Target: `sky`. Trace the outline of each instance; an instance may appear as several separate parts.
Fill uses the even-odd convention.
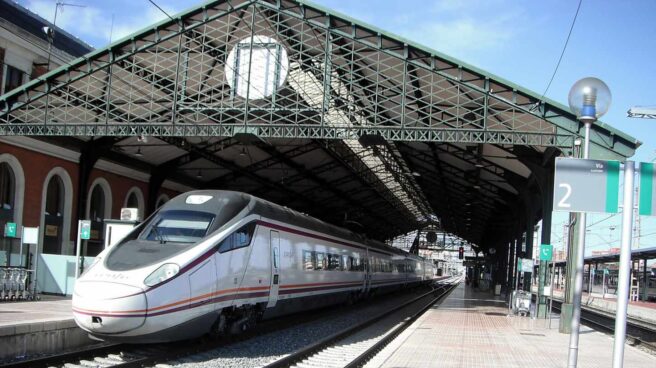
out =
[[[546,89],[564,45],[579,3],[575,0],[546,0],[540,1],[504,0],[314,0],[319,4],[436,50],[542,95]],[[644,142],[632,159],[638,162],[656,160],[656,120],[628,118],[626,112],[632,106],[656,106],[656,21],[656,0],[583,0],[570,40],[557,73],[545,96],[567,106],[567,93],[577,80],[590,76],[600,78],[609,86],[613,99],[609,111],[601,120]],[[85,7],[66,6],[58,14],[57,25],[97,48],[107,45],[111,39],[116,40],[167,17],[147,0],[67,0],[68,4],[77,4]],[[592,215],[587,222],[591,225],[585,253],[618,245],[620,216]],[[55,0],[20,0],[20,4],[52,21],[55,8]],[[642,217],[640,246],[656,245],[656,220]],[[154,0],[170,15],[200,4],[196,1]],[[563,217],[557,214],[554,218],[552,242],[557,247],[562,234]]]

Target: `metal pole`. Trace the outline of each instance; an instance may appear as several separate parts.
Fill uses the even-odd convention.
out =
[[[604,269],[602,276],[602,299],[605,299],[606,287],[605,288],[606,274],[606,269]]]
[[[577,368],[579,335],[582,292],[583,280],[584,254],[586,226],[586,212],[580,213],[578,224],[578,240],[576,246],[576,258],[575,273],[573,289],[574,291],[571,327],[570,343],[568,355],[568,368]],[[591,122],[587,121],[585,124],[584,160],[589,158],[589,137]]]
[[[615,324],[615,334],[613,354],[613,368],[621,368],[623,364],[628,299],[630,279],[631,253],[633,210],[634,170],[635,172],[634,162],[626,160],[624,167],[624,185],[623,202],[622,225],[620,259],[618,281],[618,291],[617,306]]]
[[[573,368],[577,367],[578,346],[579,338],[580,319],[583,279],[584,255],[586,217],[586,213],[581,213],[580,216],[578,226],[578,237],[576,253],[575,275],[573,288],[574,292],[572,315],[569,353],[568,360],[568,367]]]
[[[595,272],[595,269],[592,268],[592,264],[589,264],[589,280],[588,293],[590,298],[592,295],[593,280]]]
[[[589,150],[590,134],[590,130],[592,122],[588,121],[587,120],[584,124],[585,128],[585,135],[584,154],[584,159],[588,159],[589,157]]]
[[[78,220],[77,236],[76,247],[76,260],[75,277],[76,280],[79,276],[80,272],[80,262],[81,244],[80,231],[82,223],[82,220]]]
[[[23,243],[24,237],[22,236],[20,241],[19,244],[19,267],[22,267],[23,265]],[[29,250],[28,248],[28,252],[29,254]],[[11,257],[11,252],[10,255]],[[23,231],[24,233],[24,230]],[[10,241],[11,243],[11,240]]]

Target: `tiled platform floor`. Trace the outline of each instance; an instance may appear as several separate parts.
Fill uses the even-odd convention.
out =
[[[54,321],[73,320],[73,316],[70,299],[64,299],[54,300],[50,299],[48,300],[25,302],[0,302],[0,327],[29,323],[48,322]]]
[[[558,333],[558,320],[552,320],[550,330],[546,320],[532,320],[526,317],[508,317],[507,305],[504,300],[496,299],[488,293],[478,293],[461,283],[442,304],[431,309],[401,334],[375,358],[367,364],[367,368],[378,367],[514,367],[523,368],[566,367],[569,342],[569,335]],[[612,367],[613,337],[583,326],[581,330],[578,367]],[[624,367],[656,367],[656,356],[626,345]]]

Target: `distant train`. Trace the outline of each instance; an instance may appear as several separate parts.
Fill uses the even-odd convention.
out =
[[[244,193],[225,191],[196,191],[180,195],[168,202],[118,244],[102,252],[91,266],[76,282],[72,305],[76,323],[95,339],[125,342],[161,342],[194,338],[207,333],[218,334],[242,331],[254,325],[258,320],[362,298],[371,294],[432,281],[437,271],[432,262],[289,209]]]
[[[606,293],[617,294],[618,274],[618,270],[614,269],[613,270],[609,270],[605,277],[602,272],[596,272],[593,276],[593,292],[602,293],[602,283],[605,283]],[[647,287],[647,301],[656,301],[656,267],[653,267],[648,269],[647,276],[648,280]],[[640,271],[633,274],[634,283],[639,281],[639,287],[638,294],[640,299],[643,300],[645,288],[644,276],[643,272]],[[589,272],[585,272],[584,277],[584,290],[587,292],[590,286],[589,281]],[[640,280],[636,280],[637,277]]]

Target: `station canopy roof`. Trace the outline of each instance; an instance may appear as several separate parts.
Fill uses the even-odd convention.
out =
[[[500,78],[402,38],[311,3],[292,0],[223,0],[207,2],[88,54],[0,97],[0,135],[27,135],[103,157],[151,173],[151,178],[164,176],[194,188],[219,188],[245,191],[336,224],[360,226],[372,238],[387,239],[430,223],[476,244],[487,247],[517,234],[509,230],[529,217],[539,217],[543,202],[539,195],[554,156],[570,154],[583,128],[568,109]],[[619,160],[631,156],[641,142],[602,123],[593,126],[591,157]]]

